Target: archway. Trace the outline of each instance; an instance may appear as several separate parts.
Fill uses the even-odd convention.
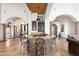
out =
[[[16,35],[16,37],[20,36],[20,32],[21,28],[20,28],[22,23],[24,23],[23,19],[19,17],[15,16],[16,17],[11,17],[7,19],[6,24],[7,22],[6,31],[6,38],[10,38],[10,39],[15,37]]]
[[[57,35],[59,35],[60,33],[61,37],[67,37],[67,35],[75,34],[75,22],[73,22],[77,20],[73,17],[74,16],[64,14],[62,15],[57,16],[54,20],[54,24],[55,22],[57,26]]]
[[[51,25],[50,30],[50,35],[56,37],[57,37],[57,25],[55,23],[51,22],[50,23],[50,27]]]

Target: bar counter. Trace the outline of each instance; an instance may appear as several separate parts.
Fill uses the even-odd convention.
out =
[[[31,46],[29,48],[32,55],[33,55],[34,51],[35,47],[34,49],[35,41],[36,40],[38,40],[36,39],[41,38],[45,41],[44,46],[45,47],[44,50],[44,56],[48,56],[51,55],[52,45],[52,37],[48,36],[38,36],[28,35],[27,38],[27,40],[31,43],[26,45]]]

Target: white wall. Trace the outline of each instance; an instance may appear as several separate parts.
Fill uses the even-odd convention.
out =
[[[48,3],[45,14],[45,18],[47,21],[50,14],[51,10],[53,6],[53,3]]]
[[[26,4],[22,3],[2,3],[1,6],[1,13],[2,17],[1,15],[2,23],[6,23],[5,22],[8,18],[15,17],[19,17],[23,19],[21,20],[26,20],[27,22],[28,17],[27,16],[27,12],[28,14],[29,10]]]
[[[54,21],[57,16],[65,14],[68,15],[72,15],[70,16],[74,17],[73,21],[79,21],[79,15],[78,17],[79,13],[79,4],[77,3],[54,3],[53,5],[52,3],[50,7],[48,7],[49,10],[51,6],[51,9],[51,10],[46,11],[45,20],[45,32],[48,34],[50,34],[50,21]],[[72,24],[74,25],[70,24],[70,25],[73,25],[70,27],[74,27],[74,28],[71,28],[72,33],[70,32],[72,34],[74,34],[75,29],[74,31],[75,27],[75,24]],[[48,14],[48,15],[47,16],[47,14]],[[69,24],[68,22],[67,23]]]
[[[79,20],[79,16],[78,18],[79,12],[79,4],[77,3],[54,3],[51,10],[49,15],[48,20],[55,20],[53,19],[60,15],[65,14],[71,15],[72,16],[77,20]]]
[[[0,4],[0,21],[1,19],[1,2]],[[1,20],[0,22],[1,24]]]

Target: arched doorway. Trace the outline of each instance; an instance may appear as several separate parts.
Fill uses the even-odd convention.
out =
[[[73,22],[77,20],[72,16],[70,15],[62,14],[64,15],[60,15],[55,18],[54,21],[57,25],[58,30],[57,31],[58,36],[60,33],[61,37],[67,37],[67,35],[74,34],[75,34],[75,22]]]
[[[51,27],[50,28],[50,35],[56,37],[57,37],[57,25],[52,22],[50,22]]]

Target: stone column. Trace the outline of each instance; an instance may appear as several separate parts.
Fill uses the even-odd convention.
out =
[[[78,34],[77,22],[75,22],[75,34]]]
[[[23,31],[22,27],[22,23],[20,26],[20,37],[22,34],[22,29]]]
[[[14,27],[14,38],[17,36],[15,35],[16,33],[16,28],[14,24],[13,29]]]

